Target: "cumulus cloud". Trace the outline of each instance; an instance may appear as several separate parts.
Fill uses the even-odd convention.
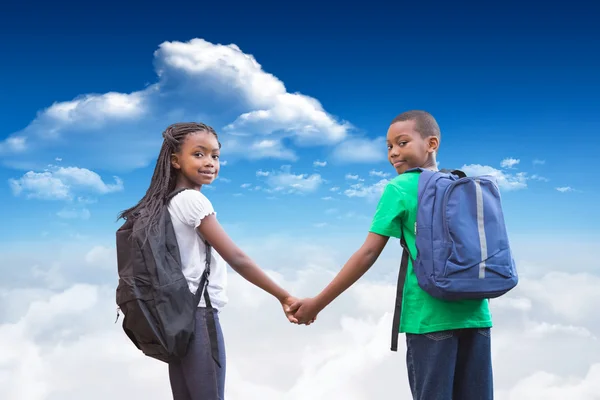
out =
[[[569,186],[566,186],[562,187],[556,187],[556,190],[562,193],[571,192],[575,191],[576,190]]]
[[[328,164],[327,163],[326,161],[321,161],[317,160],[313,162],[313,166],[318,167],[324,167]]]
[[[19,179],[10,179],[9,182],[14,195],[19,195],[24,194],[29,198],[34,198],[50,200],[65,200],[72,199],[76,192],[87,192],[97,194],[105,194],[123,190],[123,183],[120,178],[114,177],[115,183],[111,184],[106,184],[98,174],[85,168],[71,167],[56,167],[52,166],[43,172],[38,172],[30,171],[26,173]]]
[[[520,163],[520,161],[519,159],[509,158],[505,158],[505,159],[501,161],[501,167],[504,168],[512,168],[516,165]]]
[[[256,172],[256,176],[260,177],[261,176],[267,176],[269,175],[269,171],[265,171],[259,170]]]
[[[219,131],[223,144],[223,152],[229,158],[272,158],[295,160],[297,156],[286,142],[302,146],[333,145],[347,138],[351,125],[327,113],[317,100],[305,94],[288,92],[283,82],[263,68],[253,56],[245,53],[235,44],[225,45],[211,43],[202,39],[193,39],[187,42],[163,42],[154,53],[154,63],[158,81],[139,90],[127,93],[84,94],[68,101],[54,103],[43,109],[29,125],[0,142],[0,150],[4,163],[13,167],[28,169],[38,169],[49,162],[59,148],[63,155],[68,153],[71,162],[93,168],[130,169],[146,166],[156,157],[162,140],[161,131],[174,121],[198,121],[209,122]],[[114,161],[107,165],[106,156],[110,154]]]
[[[520,172],[515,174],[511,174],[494,168],[490,166],[486,166],[477,164],[473,164],[469,165],[463,165],[461,169],[463,171],[469,176],[489,175],[495,178],[500,189],[508,191],[523,189],[527,188],[527,177],[526,173]]]
[[[386,185],[389,183],[389,179],[382,179],[377,182],[371,185],[366,185],[363,183],[352,184],[350,188],[345,190],[344,194],[349,197],[357,197],[366,198],[370,200],[374,200],[380,198]]]
[[[369,175],[372,176],[383,178],[386,178],[390,176],[392,174],[385,172],[381,171],[371,170],[370,172],[369,170]]]
[[[323,182],[323,179],[320,174],[292,174],[290,166],[286,165],[279,170],[270,172],[266,174],[264,172],[259,175],[260,176],[266,177],[266,182],[272,189],[266,190],[269,192],[298,193],[306,193],[315,192]]]

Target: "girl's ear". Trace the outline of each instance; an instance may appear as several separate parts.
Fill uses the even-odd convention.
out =
[[[439,146],[439,138],[436,136],[430,136],[428,139],[428,152],[431,153],[437,153]]]
[[[171,153],[171,164],[174,169],[180,169],[181,167],[179,163],[178,164],[178,159],[177,155],[173,153],[172,155]]]

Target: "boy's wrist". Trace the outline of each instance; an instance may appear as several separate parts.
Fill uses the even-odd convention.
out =
[[[278,301],[282,303],[287,299],[291,297],[292,297],[291,294],[284,290],[280,291],[282,292],[276,294],[275,296],[278,300]]]
[[[320,311],[322,310],[327,306],[328,302],[323,296],[323,294],[322,292],[313,298],[314,299],[314,303],[315,305],[318,309]]]

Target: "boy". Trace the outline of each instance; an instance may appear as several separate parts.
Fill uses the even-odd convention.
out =
[[[406,334],[407,355],[406,359],[409,382],[413,398],[417,400],[493,400],[493,387],[490,338],[491,317],[487,300],[444,301],[433,297],[420,288],[409,257],[403,293],[400,320],[399,332]],[[437,170],[436,157],[440,142],[440,129],[433,116],[423,111],[408,111],[397,116],[392,122],[387,133],[388,159],[399,175],[388,183],[381,197],[367,237],[361,248],[354,253],[331,283],[317,297],[302,300],[291,306],[299,323],[313,320],[320,311],[358,280],[375,262],[388,241],[389,237],[399,238],[403,236],[413,258],[418,253],[415,244],[415,230],[419,173],[406,170],[419,167],[426,169]]]

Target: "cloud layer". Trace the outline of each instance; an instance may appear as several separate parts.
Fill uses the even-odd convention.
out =
[[[276,301],[235,274],[230,274],[230,303],[222,315],[228,354],[227,399],[232,400],[265,399],[350,399],[361,400],[380,398],[410,399],[405,367],[403,339],[398,353],[389,352],[391,315],[394,298],[399,246],[388,246],[381,258],[361,281],[320,314],[316,323],[308,328],[287,323]],[[9,288],[0,284],[0,341],[10,344],[0,354],[0,390],[7,400],[102,399],[111,398],[117,400],[131,398],[162,399],[170,397],[166,365],[143,356],[129,343],[115,319],[113,250],[104,246],[93,245],[60,249],[65,258],[49,260],[37,269],[63,278],[51,287],[47,285],[49,274],[36,286],[32,280],[33,268],[18,271],[25,279]],[[496,396],[500,400],[574,399],[595,400],[599,391],[600,353],[600,326],[594,307],[600,278],[595,272],[558,272],[559,265],[548,265],[539,279],[531,274],[531,268],[520,260],[531,257],[518,250],[517,261],[523,277],[519,286],[505,297],[491,302],[494,315],[493,344]],[[298,237],[275,235],[245,241],[241,246],[263,266],[271,269],[270,275],[293,293],[302,296],[314,295],[329,282],[360,241],[359,239],[328,238],[317,244]],[[96,275],[75,275],[81,268],[94,271]],[[521,242],[522,248],[529,249],[531,244]],[[547,293],[564,293],[559,297]]]

